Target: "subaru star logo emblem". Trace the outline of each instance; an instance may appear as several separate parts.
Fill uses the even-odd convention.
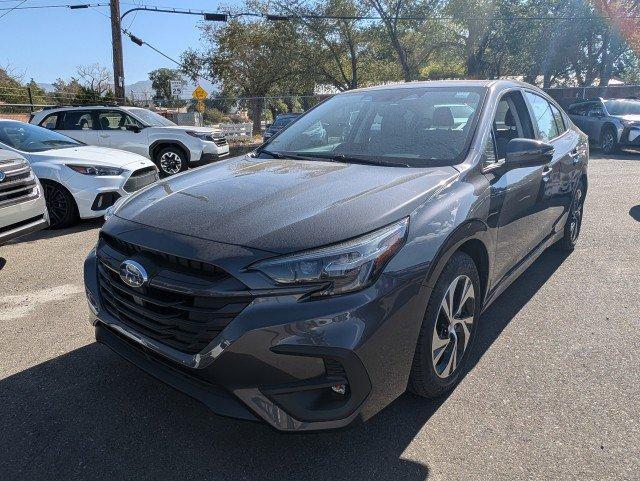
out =
[[[4,181],[5,177],[6,179],[6,174],[2,171],[0,171],[0,182]]]
[[[119,274],[123,282],[130,286],[135,288],[143,286],[144,284],[148,282],[148,275],[143,266],[136,262],[131,260],[125,260],[121,265]]]

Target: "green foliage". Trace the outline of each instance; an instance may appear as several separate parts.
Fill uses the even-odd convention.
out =
[[[175,80],[183,81],[184,77],[178,69],[160,68],[149,72],[149,78],[152,82],[152,87],[155,92],[155,100],[160,102],[164,105],[169,106],[181,106],[185,104],[183,100],[174,98],[171,93],[170,81]]]

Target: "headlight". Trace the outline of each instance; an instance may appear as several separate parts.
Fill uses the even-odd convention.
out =
[[[212,138],[211,134],[207,133],[198,132],[192,131],[186,131],[187,134],[193,137],[203,140],[211,140]]]
[[[96,176],[118,176],[124,173],[124,169],[112,167],[96,166],[86,166],[80,165],[66,164],[66,166],[77,172],[85,175]]]
[[[318,284],[328,284],[313,295],[329,295],[346,293],[362,289],[372,284],[390,260],[404,244],[408,230],[409,218],[400,221],[361,237],[343,243],[259,262],[251,265],[249,269],[260,271],[277,283],[283,285]]]

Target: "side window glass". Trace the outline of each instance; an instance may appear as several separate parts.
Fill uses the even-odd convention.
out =
[[[557,126],[558,134],[562,134],[566,131],[566,127],[564,122],[564,118],[562,114],[558,108],[554,105],[550,103],[551,111]]]
[[[64,113],[64,115],[61,124],[60,130],[89,130],[93,129],[93,118],[90,112],[84,111],[68,111]]]
[[[532,114],[534,123],[538,125],[539,136],[540,140],[547,141],[553,139],[559,135],[558,129],[551,108],[551,106],[547,100],[537,95],[530,92],[524,92],[531,106]]]
[[[129,115],[125,114],[125,127],[128,126],[135,126],[140,128],[144,128],[143,127],[142,123],[137,120]]]
[[[53,130],[56,128],[58,118],[58,114],[52,114],[48,116],[41,122],[40,126],[41,126],[48,129]]]
[[[98,119],[101,130],[124,130],[126,127],[126,117],[123,113],[116,111],[99,111]]]
[[[517,109],[511,97],[508,94],[499,101],[493,123],[493,134],[495,138],[495,145],[498,159],[503,159],[506,155],[506,147],[510,140],[524,136],[521,130],[520,124],[518,120],[518,114]]]
[[[590,108],[590,109],[588,113],[588,116],[593,117],[603,117],[604,115],[604,111],[601,105],[595,105]]]

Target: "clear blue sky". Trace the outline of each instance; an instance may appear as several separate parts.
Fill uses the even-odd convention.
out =
[[[68,78],[76,73],[76,67],[98,62],[112,70],[110,20],[103,15],[109,16],[109,7],[76,10],[62,9],[16,10],[0,19],[0,66],[5,67],[9,65],[27,81],[32,77],[37,82],[52,83],[57,77]],[[140,12],[126,15],[123,26],[139,37],[176,59],[187,47],[200,47],[200,30],[195,27],[202,18],[196,16]],[[126,83],[131,84],[140,80],[147,80],[149,71],[159,67],[174,67],[175,65],[145,46],[137,46],[123,35],[124,62]],[[219,2],[215,0],[121,0],[121,13],[139,3],[167,7],[190,8],[215,12],[219,6],[234,4],[237,0]],[[108,3],[108,0],[29,0],[22,6],[89,3]],[[0,0],[0,9],[17,5],[19,1]]]

